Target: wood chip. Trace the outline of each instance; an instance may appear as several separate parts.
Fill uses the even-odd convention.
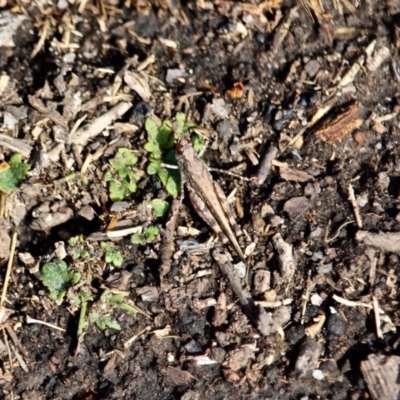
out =
[[[148,75],[143,72],[135,72],[126,70],[124,74],[124,80],[126,84],[142,98],[145,102],[149,102],[151,97],[151,92],[148,80]]]
[[[328,117],[323,125],[314,132],[317,137],[318,138],[327,143],[332,144],[340,140],[358,128],[363,124],[364,121],[365,120],[359,117],[360,106],[358,102],[356,102],[348,106],[340,113],[332,117]]]
[[[390,400],[399,398],[400,392],[400,384],[398,380],[400,372],[400,357],[394,356],[387,357],[383,355],[370,354],[367,360],[361,362],[361,370],[366,381],[370,393],[373,400]]]

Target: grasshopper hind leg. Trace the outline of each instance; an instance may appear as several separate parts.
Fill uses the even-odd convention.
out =
[[[232,228],[237,236],[241,236],[243,233],[239,226],[236,222],[234,213],[222,189],[219,184],[215,181],[214,182],[214,188],[223,209],[229,221]]]
[[[212,229],[218,237],[219,240],[225,244],[228,243],[228,239],[221,229],[217,221],[209,211],[202,199],[195,193],[189,189],[189,196],[194,208],[199,215]]]

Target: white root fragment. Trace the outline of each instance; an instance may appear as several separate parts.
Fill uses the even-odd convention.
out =
[[[39,320],[32,318],[28,315],[26,317],[26,322],[29,324],[38,323],[36,324],[41,324],[53,329],[58,330],[62,332],[65,332],[66,330],[55,325]]]
[[[84,126],[75,132],[69,135],[69,143],[72,144],[72,143],[78,146],[84,146],[92,139],[98,135],[115,121],[123,115],[132,107],[132,103],[128,102],[122,102],[114,106],[109,111],[95,119],[92,123]]]

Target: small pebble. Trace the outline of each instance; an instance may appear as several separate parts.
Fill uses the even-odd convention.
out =
[[[256,39],[259,43],[264,44],[266,40],[266,38],[265,34],[261,32],[257,32],[256,37]]]
[[[347,323],[340,314],[332,314],[328,317],[327,324],[327,328],[330,333],[337,336],[341,336],[344,335],[347,329]]]
[[[353,133],[353,139],[357,144],[361,144],[365,142],[366,138],[366,133],[363,131],[357,131]]]
[[[311,60],[305,65],[304,69],[311,78],[313,78],[318,72],[320,68],[320,63],[316,60]]]
[[[319,380],[323,380],[325,378],[324,374],[321,370],[317,369],[313,371],[313,375],[312,373],[314,379]]]

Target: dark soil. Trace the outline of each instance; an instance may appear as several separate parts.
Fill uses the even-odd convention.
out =
[[[0,69],[0,162],[6,170],[12,154],[18,152],[31,167],[16,191],[1,195],[0,246],[1,283],[3,287],[10,257],[13,263],[0,318],[0,388],[5,399],[375,399],[362,366],[370,355],[399,356],[399,236],[363,238],[359,236],[400,232],[400,56],[400,3],[396,1],[269,1],[265,2],[205,1],[23,1],[2,1]],[[186,196],[180,209],[173,241],[175,247],[168,266],[161,265],[169,216],[155,217],[148,203],[155,198],[173,202],[157,175],[148,175],[146,117],[171,122],[180,111],[208,138],[204,161],[212,167],[255,178],[251,182],[213,171],[225,194],[233,193],[237,224],[246,233],[237,239],[247,256],[242,284],[272,324],[268,333],[258,331],[256,322],[249,321],[230,280],[220,270],[213,248],[231,255],[237,268],[242,265],[230,245],[217,240],[208,245],[213,233]],[[111,201],[107,176],[110,163],[122,146],[136,153],[137,189],[122,201]],[[63,297],[56,301],[43,282],[43,266],[62,257],[71,272],[80,273],[80,280],[68,283]],[[156,240],[133,244],[131,234],[110,241],[105,232],[139,226],[159,228]],[[81,141],[82,128],[122,103],[128,107],[87,139]],[[105,259],[104,242],[124,255],[121,267]],[[132,313],[104,299],[108,295],[118,295],[138,313]],[[88,307],[81,337],[77,337],[82,304]],[[278,153],[271,164],[262,161],[273,145]],[[17,233],[16,253],[10,255],[11,237]],[[192,237],[182,233],[181,227],[198,229]],[[107,318],[121,329],[98,324]],[[50,325],[30,323],[30,317]],[[129,73],[141,83],[129,82]],[[71,237],[81,238],[71,247]],[[13,138],[13,146],[3,138]]]

